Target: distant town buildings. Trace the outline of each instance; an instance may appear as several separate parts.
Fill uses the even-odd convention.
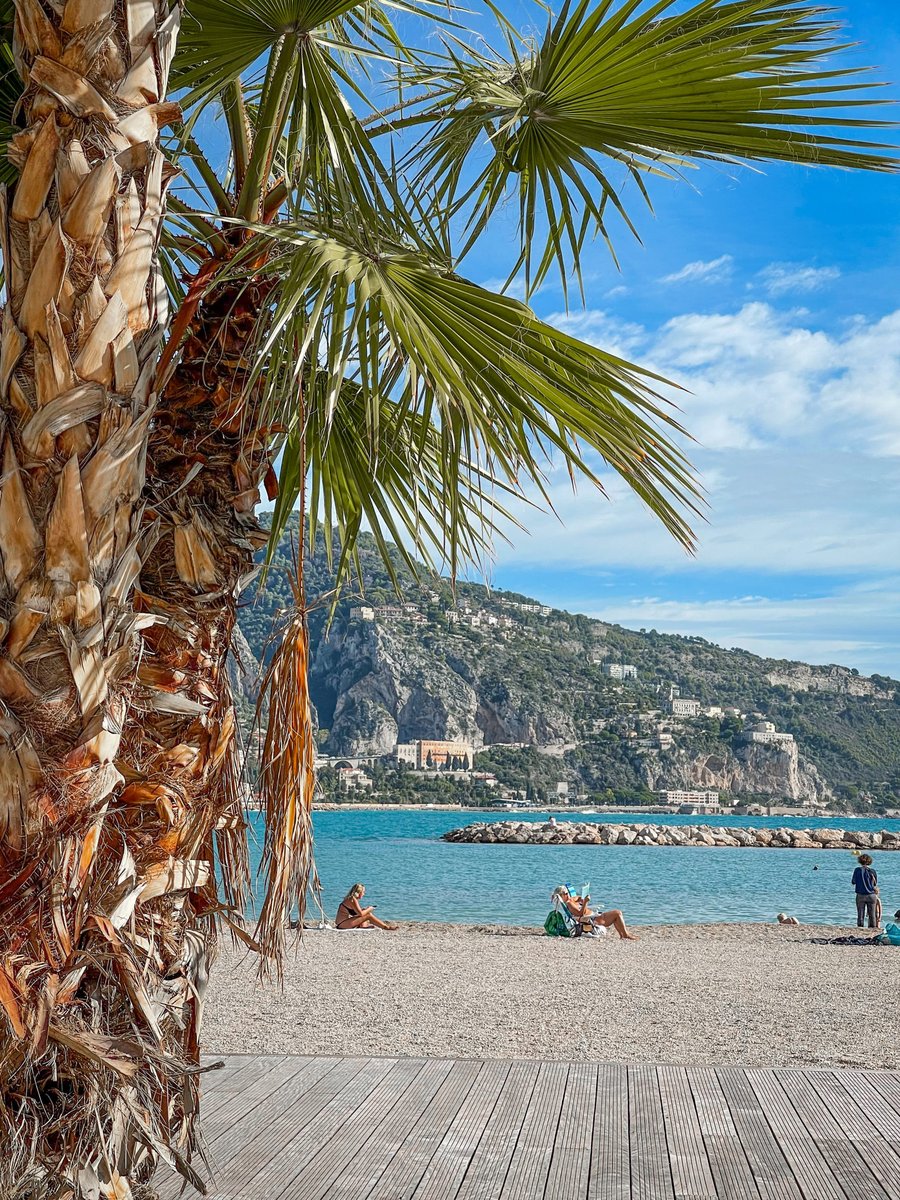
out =
[[[405,620],[417,624],[425,624],[427,619],[424,614],[419,611],[418,606],[412,603],[405,603],[401,605],[387,605],[376,608],[365,605],[353,606],[350,610],[350,618],[372,622],[378,620]]]
[[[698,700],[674,696],[668,703],[668,709],[672,715],[682,717],[695,717],[699,715],[701,711],[701,702]]]
[[[749,726],[740,736],[741,740],[750,743],[775,744],[786,744],[793,743],[794,737],[791,733],[777,731],[776,726],[771,722],[763,720]]]
[[[603,662],[601,666],[601,673],[613,679],[619,680],[636,679],[638,675],[636,666],[627,663],[609,662]]]

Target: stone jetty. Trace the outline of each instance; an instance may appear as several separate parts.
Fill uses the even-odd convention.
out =
[[[449,831],[443,835],[443,840],[459,843],[523,844],[536,845],[575,844],[702,847],[791,848],[795,849],[860,851],[864,850],[891,851],[900,850],[900,833],[890,831],[868,832],[827,828],[797,829],[785,828],[756,828],[697,825],[615,824],[561,821],[556,824],[512,821],[477,823]]]

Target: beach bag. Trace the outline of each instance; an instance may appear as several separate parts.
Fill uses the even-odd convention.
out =
[[[544,932],[546,936],[553,937],[569,937],[570,935],[567,925],[561,913],[554,909],[549,913],[544,923]]]

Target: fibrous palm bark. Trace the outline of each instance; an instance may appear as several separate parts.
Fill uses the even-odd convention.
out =
[[[158,146],[158,129],[178,112],[163,100],[180,16],[161,0],[67,0],[64,6],[17,0],[15,38],[25,127],[11,147],[21,177],[2,204],[2,247],[8,295],[0,351],[3,471],[0,495],[0,984],[0,1195],[128,1196],[146,1178],[157,1152],[196,1180],[186,1160],[193,1148],[198,1024],[207,949],[191,928],[213,905],[208,838],[195,838],[182,813],[182,776],[194,779],[219,769],[229,753],[231,720],[221,706],[214,671],[182,677],[167,655],[168,611],[135,586],[157,536],[142,507],[148,433],[155,405],[158,350],[168,314],[154,258],[170,170]]]

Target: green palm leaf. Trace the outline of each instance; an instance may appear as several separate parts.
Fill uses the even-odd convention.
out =
[[[683,13],[672,0],[660,0],[647,11],[641,0],[581,2],[567,3],[536,46],[520,44],[505,22],[510,57],[482,54],[449,40],[445,56],[416,77],[430,97],[417,113],[372,125],[373,135],[424,122],[430,131],[408,161],[419,166],[413,189],[433,189],[436,207],[468,212],[468,236],[463,252],[476,241],[509,188],[519,195],[521,261],[531,288],[538,286],[555,261],[565,280],[591,230],[609,239],[608,218],[614,209],[631,230],[635,229],[611,170],[625,169],[646,199],[642,175],[674,173],[695,161],[798,161],[816,165],[894,170],[898,164],[881,143],[867,140],[858,131],[885,125],[861,110],[878,102],[857,69],[833,63],[831,55],[844,48],[832,10],[794,0],[702,0]],[[474,178],[469,163],[487,141],[492,157]]]
[[[265,420],[281,422],[291,433],[283,459],[280,498],[273,536],[278,536],[303,483],[296,448],[306,437],[309,467],[323,475],[340,467],[342,451],[332,453],[331,436],[344,446],[351,430],[359,442],[346,461],[370,465],[366,518],[385,526],[389,512],[403,511],[404,539],[433,562],[428,546],[450,546],[451,568],[487,543],[484,529],[495,526],[494,498],[485,481],[496,480],[504,495],[549,497],[543,471],[551,458],[564,461],[572,474],[603,485],[586,452],[596,452],[624,479],[684,546],[693,544],[686,514],[699,511],[698,493],[685,458],[666,436],[681,429],[658,391],[660,379],[539,321],[526,306],[461,279],[440,259],[382,234],[377,243],[345,228],[316,233],[286,224],[258,231],[231,266],[235,275],[263,254],[278,279],[271,318],[254,351],[256,366],[253,377],[264,389]],[[409,476],[406,495],[379,496],[385,452],[400,460],[406,473],[422,469],[427,504]],[[337,523],[354,534],[360,523],[342,516]],[[354,415],[349,427],[344,407],[352,397]],[[362,472],[353,486],[361,493],[366,483]],[[313,467],[317,456],[328,466]]]

